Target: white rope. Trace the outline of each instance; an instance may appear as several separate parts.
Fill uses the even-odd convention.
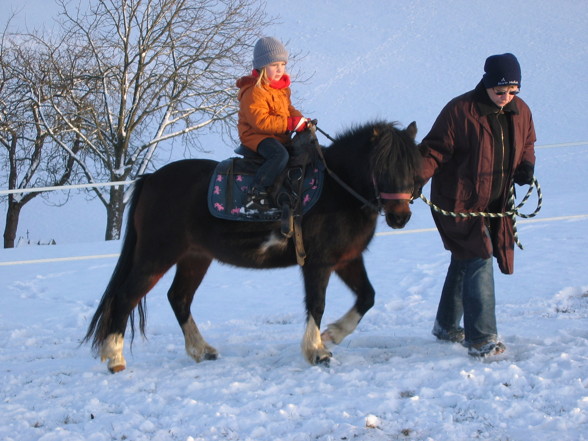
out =
[[[94,255],[86,256],[78,256],[68,257],[54,258],[34,259],[28,260],[14,261],[0,262],[0,266],[8,266],[29,264],[44,263],[49,263],[71,261],[87,260],[92,259],[114,258],[119,257],[120,253],[113,253],[111,254]]]
[[[103,187],[122,185],[128,185],[132,184],[137,181],[133,180],[134,181],[119,181],[104,183],[98,183],[80,184],[72,185],[56,186],[48,187],[28,188],[5,190],[0,190],[0,195],[39,192],[49,191],[64,190],[75,189],[80,188]]]
[[[568,143],[564,143],[548,144],[543,145],[535,146],[535,148],[555,148],[562,147],[575,146],[579,146],[588,145],[588,142],[572,142]]]
[[[521,224],[538,223],[551,222],[568,221],[581,220],[588,219],[588,214],[582,214],[578,215],[561,216],[536,219],[524,219],[519,222]],[[375,233],[375,236],[383,236],[400,235],[413,234],[433,232],[437,232],[438,230],[435,226],[430,228],[412,229],[401,230],[387,231],[383,231]]]
[[[94,183],[73,185],[55,186],[50,187],[28,188],[5,190],[0,190],[0,195],[14,194],[38,192],[52,191],[96,187],[103,187],[121,185],[128,185],[133,184],[136,180],[131,181],[120,181],[104,183]],[[588,140],[583,142],[576,142],[553,144],[548,144],[536,146],[534,148],[550,148],[574,146],[579,146],[588,145]],[[325,134],[328,138],[332,140],[329,136]],[[323,132],[317,127],[319,131]]]
[[[0,266],[8,266],[58,262],[90,260],[97,259],[118,258],[120,254],[118,253],[110,253],[112,254],[107,254],[51,258],[25,260],[15,261],[6,261],[0,262]],[[588,214],[582,214],[578,215],[574,215],[553,217],[537,219],[525,219],[519,222],[522,224],[533,223],[555,222],[588,219]],[[411,234],[416,234],[428,232],[434,232],[438,231],[437,228],[430,228],[412,229],[376,232],[375,236],[387,236]]]

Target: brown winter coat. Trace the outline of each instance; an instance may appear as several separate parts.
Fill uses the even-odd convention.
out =
[[[241,143],[256,152],[260,142],[269,137],[274,138],[286,145],[290,140],[290,136],[287,132],[288,117],[303,115],[292,106],[290,99],[291,91],[289,87],[275,88],[267,84],[256,87],[257,78],[251,75],[240,78],[236,83],[239,88],[238,97],[240,104],[240,108],[238,116],[238,130]],[[285,75],[281,78],[289,84],[289,78]]]
[[[487,92],[480,83],[476,89],[453,99],[442,110],[429,133],[423,140],[420,147],[425,157],[421,176],[424,182],[433,177],[431,187],[431,201],[445,210],[457,212],[468,212],[487,211],[491,195],[493,171],[500,165],[494,163],[494,139],[487,115],[483,114],[480,97]],[[501,271],[510,275],[514,270],[514,239],[512,218],[493,219],[489,230],[490,221],[483,218],[453,218],[433,211],[433,216],[445,247],[458,259],[496,257]],[[511,153],[505,164],[508,171],[498,204],[504,212],[508,199],[508,193],[514,172],[523,161],[535,164],[534,143],[536,138],[530,109],[522,99],[516,97],[503,109],[510,120]]]

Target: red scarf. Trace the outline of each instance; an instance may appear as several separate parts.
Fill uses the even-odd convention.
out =
[[[288,74],[284,74],[280,79],[276,81],[272,80],[269,84],[271,88],[278,89],[282,89],[286,88],[290,86],[291,82],[290,78]],[[258,78],[260,75],[258,71],[254,69],[252,72],[252,76],[256,78]]]

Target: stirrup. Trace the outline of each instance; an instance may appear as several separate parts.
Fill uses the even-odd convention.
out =
[[[272,208],[269,194],[264,190],[260,190],[253,188],[248,194],[245,202],[244,207],[247,211],[251,211],[255,210],[260,211],[266,211]]]

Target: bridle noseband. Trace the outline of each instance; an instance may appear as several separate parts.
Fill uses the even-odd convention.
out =
[[[385,200],[405,200],[412,201],[413,199],[413,194],[411,193],[392,193],[380,192],[379,194],[379,198]]]
[[[383,192],[379,191],[378,185],[376,179],[372,174],[372,180],[377,201],[377,210],[380,214],[383,209],[382,201],[407,201],[411,203],[414,199],[414,194],[407,192]]]

